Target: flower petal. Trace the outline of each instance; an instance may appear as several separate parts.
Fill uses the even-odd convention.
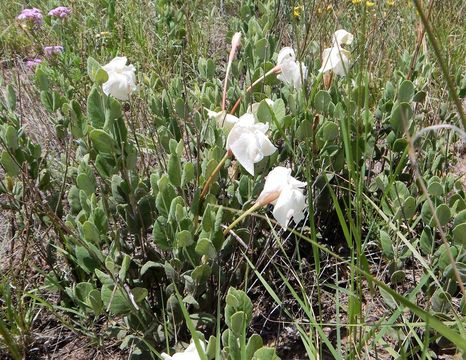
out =
[[[305,197],[301,190],[292,189],[291,187],[286,187],[288,188],[283,189],[274,207],[273,215],[282,228],[286,229],[292,217],[297,224],[300,221],[304,218],[304,210],[306,206],[305,201]]]
[[[273,154],[277,149],[271,142],[267,136],[264,133],[260,132],[256,133],[256,137],[260,150],[261,154],[264,156],[269,156]]]
[[[129,91],[130,89],[125,75],[116,73],[109,73],[109,80],[103,84],[103,90],[106,95],[111,95],[117,99],[125,101],[129,99]]]
[[[292,60],[290,61],[295,61],[295,54],[294,50],[290,47],[285,47],[281,49],[277,57],[277,64],[280,65],[287,61]]]
[[[103,66],[103,69],[108,72],[111,71],[119,70],[123,70],[127,62],[127,58],[123,56],[124,57],[118,57],[118,56],[113,59],[107,64]]]
[[[288,178],[289,178],[291,173],[291,169],[285,168],[287,167],[277,166],[269,172],[265,180],[264,187],[258,198],[258,201],[265,198],[272,193],[277,192],[281,192],[282,188],[287,185]]]
[[[350,33],[347,31],[343,29],[339,29],[334,33],[333,38],[333,46],[349,45],[353,42],[354,36]]]
[[[234,135],[235,140],[227,142],[229,146],[228,149],[232,151],[233,154],[238,161],[243,167],[247,171],[252,175],[254,175],[254,160],[256,159],[259,152],[254,135],[250,132],[243,133],[237,136],[236,132],[241,132],[241,127],[234,127],[230,133],[230,134],[235,131]]]

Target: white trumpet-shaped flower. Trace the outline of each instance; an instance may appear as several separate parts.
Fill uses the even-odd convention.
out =
[[[247,112],[252,114],[256,114],[260,105],[262,101],[260,102],[256,102],[249,105],[247,109]],[[274,105],[274,101],[268,98],[267,98],[263,100],[271,107]]]
[[[283,229],[287,227],[291,219],[298,223],[304,218],[304,211],[306,207],[306,199],[303,193],[303,189],[307,184],[298,180],[291,176],[291,169],[279,166],[270,171],[267,176],[264,187],[257,201],[264,205],[270,203],[274,205],[273,216]]]
[[[307,77],[307,67],[299,61],[296,61],[295,51],[290,47],[285,47],[280,50],[277,59],[277,64],[280,68],[280,73],[277,77],[278,79],[286,84],[298,89],[302,87],[304,81]]]
[[[228,133],[238,121],[238,118],[235,116],[227,113],[225,110],[218,112],[213,111],[206,108],[205,109],[207,112],[207,116],[211,119],[215,120],[216,123],[218,127],[224,128]]]
[[[103,90],[106,95],[111,95],[117,99],[122,100],[128,100],[131,92],[136,90],[136,84],[135,67],[132,65],[126,65],[127,61],[127,57],[116,57],[102,68],[108,73],[108,80],[103,85]]]
[[[333,46],[349,45],[353,42],[354,36],[350,33],[347,31],[343,29],[339,29],[334,33],[333,38]]]
[[[197,350],[194,342],[192,342],[184,352],[178,352],[171,356],[165,353],[162,353],[161,356],[163,360],[200,360],[201,358]],[[201,341],[200,344],[203,351],[204,353],[205,351],[205,345],[203,341]]]
[[[240,164],[252,175],[254,175],[254,164],[262,160],[265,156],[269,156],[275,152],[276,150],[275,146],[271,143],[266,134],[269,128],[268,124],[260,123],[255,123],[254,115],[247,113],[240,117],[238,121],[229,133],[226,144],[226,149],[231,151]]]
[[[347,74],[350,66],[350,52],[342,47],[342,45],[350,45],[353,40],[353,35],[345,30],[341,29],[335,32],[333,36],[333,47],[324,49],[322,56],[322,65],[318,72],[325,73],[329,71],[333,71],[337,75],[343,76]]]

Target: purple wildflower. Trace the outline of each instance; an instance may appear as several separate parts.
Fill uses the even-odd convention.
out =
[[[28,60],[26,62],[26,67],[30,68],[28,69],[33,69],[42,62],[42,59],[38,58],[34,58],[36,59]]]
[[[21,13],[17,16],[17,19],[21,21],[29,21],[34,23],[39,26],[42,22],[43,16],[41,10],[36,8],[26,8],[28,9],[23,9]]]
[[[71,8],[63,6],[59,6],[49,11],[48,15],[62,19],[67,17],[71,12]]]
[[[58,46],[47,46],[43,48],[45,56],[49,57],[60,53],[63,52],[63,46],[56,45]]]

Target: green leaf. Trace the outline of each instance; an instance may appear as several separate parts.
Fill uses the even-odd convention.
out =
[[[327,121],[323,126],[322,131],[322,136],[324,141],[331,141],[335,140],[338,136],[339,132],[339,129],[337,124],[331,121]]]
[[[393,259],[394,255],[394,249],[393,251],[392,241],[388,233],[382,230],[380,230],[380,236],[379,234],[382,251],[385,256],[390,259]]]
[[[438,182],[436,181],[434,181],[429,184],[428,189],[429,194],[433,196],[441,196],[443,193],[443,189],[442,185]]]
[[[403,102],[393,109],[390,119],[390,123],[394,129],[398,132],[403,132],[405,125],[409,127],[409,123],[413,116],[413,112],[410,105],[407,102]]]
[[[87,62],[87,71],[88,75],[92,81],[100,85],[104,83],[108,80],[108,75],[107,73],[102,67],[94,58],[90,57],[88,57]]]
[[[272,108],[276,118],[280,123],[282,120],[286,115],[286,109],[284,101],[281,98],[274,101]]]
[[[100,244],[100,236],[99,232],[97,228],[93,223],[89,221],[85,221],[82,227],[83,234],[86,241],[96,244]]]
[[[314,102],[314,106],[317,111],[322,114],[327,114],[329,107],[332,102],[332,99],[330,95],[327,91],[321,90],[315,95]]]
[[[122,279],[120,280],[125,281],[126,279],[127,272],[129,269],[131,262],[131,257],[127,254],[125,254],[123,258],[119,273],[119,279]]]
[[[95,258],[91,256],[87,249],[81,246],[76,246],[75,249],[75,254],[78,265],[87,273],[93,273],[95,269],[99,268],[99,264],[98,262]]]
[[[252,359],[253,356],[255,352],[263,346],[263,341],[260,335],[256,334],[253,334],[249,339],[247,344],[246,347],[246,355],[247,359]]]
[[[102,128],[105,123],[105,113],[102,101],[102,98],[98,89],[94,86],[91,91],[88,97],[87,102],[87,114],[90,121],[94,128]]]
[[[95,289],[94,285],[88,282],[81,282],[76,285],[75,290],[75,294],[77,299],[84,303],[90,292]]]
[[[178,156],[172,153],[170,156],[168,163],[168,173],[170,180],[170,181],[173,185],[177,187],[181,187],[182,179],[182,173],[181,164],[180,160]]]
[[[14,177],[20,174],[21,173],[21,169],[11,156],[7,151],[3,151],[1,157],[1,163],[5,170],[8,175]]]
[[[403,213],[399,215],[405,216],[404,217],[407,219],[411,219],[415,213],[416,211],[416,202],[413,196],[408,196],[404,201],[402,205]]]
[[[205,238],[203,238],[198,241],[195,248],[196,253],[197,253],[202,256],[202,255],[206,255],[210,258],[215,258],[217,254],[216,250],[212,243],[209,239]]]
[[[6,88],[6,104],[8,109],[12,112],[14,112],[16,109],[16,101],[17,101],[16,97],[16,93],[12,85],[10,84],[8,84]]]
[[[412,82],[408,80],[406,80],[401,83],[399,91],[398,98],[399,102],[406,102],[408,103],[412,101],[414,94],[414,86]]]
[[[268,347],[262,347],[254,353],[252,360],[280,360],[280,359],[276,354],[276,352],[274,348]]]
[[[88,174],[84,173],[80,173],[77,177],[76,179],[76,183],[78,188],[85,191],[87,195],[92,195],[96,190],[96,184],[95,179],[90,177]]]
[[[177,241],[177,247],[180,248],[187,247],[193,244],[194,240],[193,240],[191,232],[187,230],[183,230],[179,232],[178,232],[176,237]]]
[[[256,41],[254,49],[256,57],[259,59],[265,59],[267,55],[268,45],[269,45],[267,39],[263,38],[257,41]]]
[[[466,244],[466,223],[464,223],[457,225],[453,230],[453,240],[457,245],[461,246],[462,244],[463,248]]]
[[[198,266],[192,271],[191,276],[198,284],[200,284],[204,283],[208,279],[211,274],[212,269],[211,268],[208,264],[203,264]]]
[[[108,133],[101,129],[93,129],[89,135],[91,140],[94,146],[98,152],[106,154],[113,154],[116,147],[115,142],[111,136]]]
[[[432,254],[433,248],[433,237],[431,229],[429,227],[425,227],[422,232],[420,238],[420,248],[422,252],[426,255],[428,255]]]
[[[184,187],[189,183],[195,178],[195,170],[194,165],[192,162],[188,162],[184,165],[181,182],[182,187]]]
[[[18,138],[16,129],[13,126],[9,125],[6,130],[5,135],[5,140],[6,144],[10,150],[11,151],[13,152],[17,150],[18,146]]]
[[[180,118],[184,118],[185,116],[185,102],[182,98],[178,98],[175,103],[175,110],[178,115]]]
[[[245,315],[243,311],[239,311],[231,315],[229,328],[232,332],[234,334],[238,336],[240,336],[242,333],[245,326]]]
[[[94,312],[95,316],[99,316],[102,312],[103,308],[103,304],[100,293],[97,289],[93,289],[88,295],[86,299],[86,303]]]
[[[455,216],[455,218],[453,224],[453,228],[463,223],[466,223],[466,209],[461,211]]]
[[[272,111],[266,101],[261,101],[258,108],[257,113],[256,115],[259,122],[266,123],[272,123],[273,117]]]
[[[101,298],[105,307],[109,309],[110,313],[117,315],[121,315],[131,312],[132,306],[127,299],[120,288],[117,288],[114,292],[114,285],[110,286],[105,284],[101,289]]]
[[[443,226],[446,224],[447,224],[451,217],[451,212],[449,208],[446,204],[440,204],[436,209],[436,214],[437,216],[441,226]],[[433,223],[436,225],[438,224]]]

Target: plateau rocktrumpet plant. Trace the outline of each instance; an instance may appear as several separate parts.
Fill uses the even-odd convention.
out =
[[[307,66],[296,60],[295,51],[290,47],[285,47],[280,50],[277,59],[277,65],[280,69],[277,69],[279,73],[277,77],[279,80],[292,87],[296,89],[300,89],[303,85],[303,81],[307,79]]]
[[[194,342],[192,342],[185,350],[184,352],[178,352],[171,356],[165,353],[163,353],[160,355],[163,360],[201,360],[201,358],[196,348],[196,346]],[[200,348],[201,346],[203,352],[205,352],[205,345],[203,341],[200,342]]]
[[[266,156],[272,155],[277,149],[270,141],[266,135],[269,128],[269,124],[259,123],[255,123],[255,118],[253,114],[247,113],[240,117],[238,121],[229,133],[226,143],[226,149],[232,153],[245,170],[254,176],[254,164],[259,162]]]
[[[350,62],[350,52],[342,47],[344,45],[350,45],[353,40],[353,35],[345,30],[341,29],[334,32],[332,43],[333,41],[332,47],[324,49],[322,56],[322,65],[318,72],[322,73],[326,73],[330,71],[337,75],[341,76],[345,76],[349,70]]]
[[[289,47],[285,47],[280,50],[277,59],[277,64],[265,74],[250,85],[246,90],[246,92],[250,92],[254,86],[265,80],[269,75],[276,74],[278,79],[296,89],[301,88],[305,79],[307,78],[308,73],[307,66],[296,60],[295,51]],[[239,97],[229,113],[234,114],[243,97]]]
[[[128,100],[130,93],[136,90],[136,84],[135,67],[132,65],[126,65],[127,61],[127,57],[116,57],[102,68],[108,73],[108,80],[102,85],[103,91],[106,95],[111,95],[119,100]]]
[[[203,199],[206,195],[211,184],[215,176],[220,170],[229,157],[234,156],[243,167],[252,175],[254,175],[254,164],[262,160],[265,156],[269,156],[277,150],[265,134],[266,134],[269,128],[268,124],[260,123],[255,123],[255,119],[254,115],[250,113],[246,113],[240,117],[229,133],[226,142],[226,148],[227,152],[206,181],[201,192],[200,198]]]
[[[231,66],[235,56],[237,48],[239,47],[241,39],[241,32],[237,32],[232,36],[231,48],[229,56],[227,65],[225,78],[223,91],[222,102],[222,111],[226,110],[225,109],[226,103],[226,94],[228,82],[228,79],[231,68]]]
[[[265,181],[264,187],[255,204],[234,221],[229,227],[225,229],[224,234],[225,235],[247,216],[258,209],[269,204],[274,205],[273,214],[274,218],[283,229],[286,229],[292,218],[295,223],[299,223],[304,217],[304,213],[306,206],[306,198],[303,192],[306,183],[298,180],[291,176],[291,169],[279,166],[269,172]]]

